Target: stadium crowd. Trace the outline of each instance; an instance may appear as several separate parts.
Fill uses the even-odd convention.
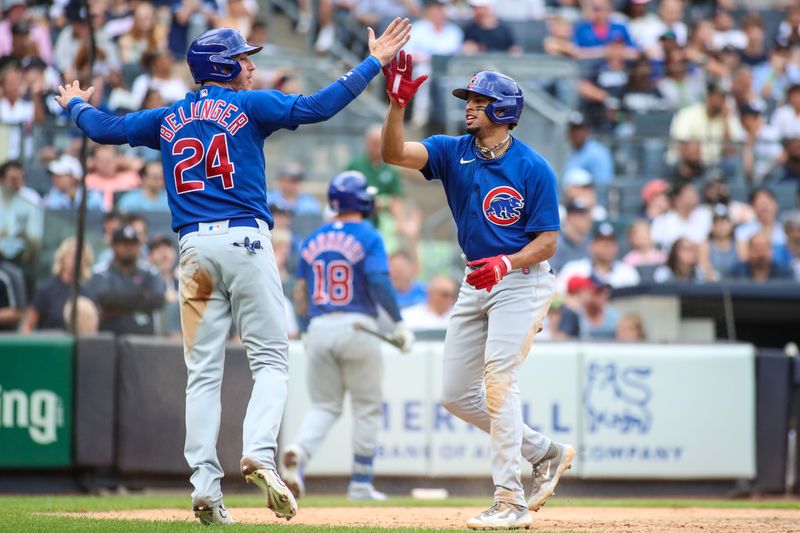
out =
[[[321,0],[315,13],[309,0],[299,0],[298,33],[316,30],[314,49],[323,54],[337,42],[359,53],[359,44],[348,38],[347,24],[379,26],[396,15],[416,18],[409,47],[420,75],[431,72],[434,56],[503,52],[527,61],[526,52],[547,53],[579,64],[578,103],[568,125],[569,159],[559,173],[563,210],[557,255],[552,260],[560,293],[548,317],[548,338],[642,339],[645,335],[639,316],[619,314],[608,301],[611,289],[646,283],[707,283],[728,280],[800,282],[800,1],[760,2],[657,0],[424,0]],[[66,329],[70,285],[76,275],[84,281],[78,312],[79,330],[155,334],[180,338],[175,234],[169,233],[166,196],[158,151],[93,145],[84,170],[78,158],[81,139],[73,128],[62,138],[34,139],[34,124],[68,125],[67,117],[53,99],[58,85],[76,78],[96,87],[95,106],[117,114],[162,106],[182,98],[193,87],[183,58],[191,38],[210,27],[237,26],[252,43],[274,50],[256,0],[93,0],[90,6],[98,51],[91,81],[88,77],[88,21],[83,2],[3,0],[0,27],[0,121],[8,140],[0,172],[0,331]],[[354,156],[347,168],[362,171],[379,193],[374,222],[388,241],[392,279],[409,326],[416,329],[443,329],[455,300],[458,284],[445,274],[419,281],[422,214],[404,190],[404,174],[380,159],[380,125],[365,131],[363,152]],[[286,295],[286,312],[292,337],[300,332],[289,300],[300,242],[325,216],[325,206],[304,191],[304,168],[288,164],[270,185],[268,197],[276,222],[273,240]],[[100,247],[85,246],[83,268],[74,273],[75,240],[69,237],[46,250],[45,219],[50,212],[75,210],[81,201],[78,183],[86,172],[87,206],[103,229]],[[663,126],[666,139],[648,151],[633,151],[647,117]],[[427,125],[433,103],[430,84],[425,84],[413,104],[410,120],[418,126]],[[255,87],[297,91],[284,70],[261,72]],[[563,99],[556,85],[542,87]]]

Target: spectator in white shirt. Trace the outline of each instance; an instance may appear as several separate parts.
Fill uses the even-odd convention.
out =
[[[715,50],[721,50],[727,46],[740,50],[745,48],[747,44],[747,38],[745,33],[741,30],[735,27],[735,22],[731,13],[726,8],[718,7],[715,12],[712,20],[714,27],[714,34],[712,40],[712,45]]]
[[[740,108],[740,119],[745,133],[744,144],[742,148],[742,164],[745,176],[750,184],[760,184],[772,168],[780,161],[783,151],[780,141],[780,136],[774,128],[766,124],[760,111],[750,106]]]
[[[707,239],[711,226],[711,217],[709,212],[699,207],[699,195],[695,185],[690,182],[677,183],[670,192],[671,208],[668,212],[655,218],[652,224],[651,234],[654,241],[664,251],[670,250],[673,244],[678,238],[685,237],[696,243],[701,243]]]
[[[776,109],[772,116],[771,125],[780,139],[800,137],[800,84],[795,84],[790,87],[787,92],[787,100],[785,104]]]
[[[458,289],[456,284],[451,278],[444,276],[435,276],[428,284],[426,301],[400,310],[404,322],[409,329],[416,332],[427,330],[446,330],[451,316]]]

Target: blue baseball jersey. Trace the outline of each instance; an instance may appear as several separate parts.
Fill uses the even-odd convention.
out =
[[[324,225],[313,232],[302,244],[297,274],[298,279],[304,279],[307,284],[309,296],[308,318],[331,312],[351,312],[362,313],[372,316],[377,316],[377,305],[369,289],[367,275],[374,273],[388,273],[389,269],[387,256],[382,238],[372,225],[366,222],[337,222]]]
[[[280,128],[294,129],[298,126],[291,121],[292,108],[299,95],[289,95],[274,91],[237,91],[217,86],[209,85],[187,94],[186,98],[168,107],[132,113],[125,116],[124,124],[129,144],[133,146],[146,146],[161,151],[169,206],[172,213],[172,226],[175,231],[188,224],[204,221],[253,217],[264,219],[272,228],[273,218],[268,209],[263,144],[266,137]]]
[[[428,162],[421,171],[427,180],[438,179],[442,182],[448,203],[457,225],[458,242],[469,261],[497,255],[516,253],[529,243],[537,232],[558,230],[560,226],[556,176],[548,162],[533,149],[515,138],[506,153],[496,159],[485,159],[478,156],[472,135],[456,137],[437,135],[421,141],[428,151]]]

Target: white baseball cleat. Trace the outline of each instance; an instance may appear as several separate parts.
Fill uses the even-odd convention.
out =
[[[297,514],[298,507],[294,496],[278,475],[276,471],[269,469],[255,469],[249,465],[244,465],[242,468],[243,475],[246,481],[255,485],[262,491],[266,499],[266,506],[273,511],[278,518],[286,518],[287,522]]]
[[[199,503],[193,506],[193,510],[196,518],[198,518],[203,525],[221,525],[234,524],[235,522],[231,515],[224,506],[223,504],[216,506],[209,506],[203,503]]]
[[[350,500],[361,500],[384,501],[388,499],[387,495],[381,492],[377,491],[371,483],[359,482],[350,482],[348,487],[347,498]]]
[[[562,474],[571,467],[576,451],[571,445],[558,443],[553,441],[546,455],[537,463],[533,465],[533,483],[531,495],[528,501],[528,509],[532,511],[538,511],[553,494]]]
[[[532,523],[532,518],[528,509],[522,505],[517,505],[507,502],[500,502],[498,501],[478,516],[471,518],[467,521],[467,527],[471,529],[480,530],[496,530],[527,529],[531,527]]]
[[[286,448],[281,458],[282,469],[281,473],[285,484],[296,498],[302,498],[305,494],[305,489],[303,475],[305,464],[307,460],[305,452],[299,446],[291,445]]]

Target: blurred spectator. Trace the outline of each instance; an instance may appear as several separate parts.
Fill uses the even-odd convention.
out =
[[[569,337],[559,331],[559,328],[564,301],[557,293],[551,302],[550,306],[546,315],[542,322],[542,329],[535,337],[537,342],[541,340],[565,340]]]
[[[750,196],[750,203],[755,213],[756,219],[750,222],[739,225],[734,232],[739,259],[744,261],[747,257],[748,243],[753,235],[760,233],[768,236],[772,246],[775,258],[786,259],[786,235],[782,226],[778,223],[777,218],[779,207],[776,197],[770,189],[762,187],[754,190]]]
[[[54,254],[52,268],[52,276],[38,285],[24,321],[21,328],[21,333],[30,333],[35,330],[66,330],[67,327],[62,310],[69,303],[74,275],[76,244],[76,237],[69,237],[60,243]],[[92,264],[94,259],[92,249],[88,243],[84,243],[80,276],[82,285],[90,278]],[[83,285],[79,293],[84,296],[88,294]]]
[[[716,53],[713,46],[714,28],[711,22],[704,19],[700,19],[695,22],[691,29],[687,43],[684,51],[688,60],[696,67],[701,68],[713,77],[721,77],[725,75],[726,71],[720,60],[716,59]]]
[[[744,19],[742,23],[742,28],[747,40],[746,46],[738,52],[742,63],[751,67],[755,67],[768,61],[763,23],[760,17],[756,15],[751,15]]]
[[[800,210],[789,214],[784,221],[784,229],[787,236],[787,248],[790,258],[790,264],[796,281],[800,281]]]
[[[673,243],[665,264],[658,267],[653,274],[653,279],[656,283],[681,282],[697,283],[702,282],[706,279],[706,274],[700,266],[698,250],[698,244],[685,237],[680,237]]]
[[[304,215],[321,215],[322,209],[320,203],[312,196],[300,192],[300,186],[305,177],[302,167],[296,164],[290,164],[280,169],[276,181],[277,187],[269,191],[269,197],[270,203],[274,204],[283,210],[291,212],[293,216]]]
[[[572,39],[573,33],[572,23],[567,19],[561,16],[556,15],[549,18],[547,22],[548,29],[548,33],[543,42],[543,48],[545,53],[556,56],[562,56],[572,58],[577,57],[578,53],[577,49]]]
[[[83,191],[79,186],[83,171],[79,161],[71,155],[64,154],[48,165],[48,170],[51,175],[52,186],[44,199],[43,204],[46,209],[71,209],[75,210],[79,208]],[[104,210],[103,194],[95,190],[89,190],[87,197],[87,210]]]
[[[418,268],[411,254],[402,250],[398,250],[389,256],[390,277],[398,299],[398,303],[401,309],[417,304],[425,302],[427,298],[425,286],[423,283],[415,279],[416,277]]]
[[[513,34],[510,28],[498,19],[494,12],[494,0],[468,0],[469,5],[473,8],[473,20],[464,29],[464,39],[461,51],[465,54],[471,54],[491,52],[506,52],[512,54],[518,54],[522,52],[521,47],[516,44]]]
[[[96,335],[99,331],[99,313],[96,305],[91,299],[85,296],[78,296],[76,304],[76,308],[77,324],[76,331],[78,335],[83,335],[87,336]],[[63,307],[62,317],[65,324],[65,329],[71,330],[71,321],[72,307],[69,301]]]
[[[129,91],[121,87],[116,87],[110,95],[108,103],[109,108],[115,110],[137,110],[144,106],[144,100],[150,90],[154,90],[159,93],[162,105],[168,105],[185,97],[190,88],[183,79],[174,75],[175,60],[169,51],[147,51],[142,54],[141,62],[145,72],[135,78]]]
[[[89,26],[85,6],[80,2],[72,0],[66,7],[65,12],[68,23],[60,31],[54,45],[53,56],[56,68],[63,73],[66,79],[72,79],[81,78],[75,74],[78,69],[79,54],[83,48],[83,55],[88,49]],[[95,41],[97,58],[103,61],[107,70],[118,71],[120,67],[120,62],[116,46],[108,37],[100,25],[95,20]],[[95,9],[92,12],[93,16],[102,19],[105,13]],[[96,72],[99,67],[95,65]]]
[[[595,129],[606,131],[611,131],[617,123],[617,113],[621,106],[621,102],[628,84],[630,67],[626,61],[627,50],[625,41],[621,37],[607,43],[605,59],[598,61],[590,75],[579,82],[579,94],[582,99],[582,109],[587,122]]]
[[[134,7],[132,25],[129,31],[119,38],[119,45],[121,62],[125,65],[138,65],[146,52],[155,52],[163,50],[166,44],[167,29],[160,24],[157,16],[156,9],[152,3],[142,2]]]
[[[737,110],[741,113],[744,108],[754,109],[760,111],[766,111],[767,105],[763,98],[755,91],[752,69],[746,65],[740,65],[733,73],[731,80],[731,88],[730,93]]]
[[[292,236],[291,232],[285,229],[277,229],[272,232],[272,244],[278,269],[283,291],[284,305],[284,312],[287,323],[287,334],[290,339],[295,339],[300,337],[300,329],[294,306],[291,299],[293,295],[296,283],[296,279],[293,273],[296,271],[296,262],[290,266],[292,249]]]
[[[177,271],[177,250],[175,244],[171,238],[160,233],[151,240],[148,247],[149,251],[148,256],[149,263],[155,268],[160,275],[165,287],[164,298],[164,303],[160,311],[160,318],[157,333],[175,339],[180,339],[182,334],[180,318],[180,310],[178,294],[179,289]]]
[[[708,212],[708,217],[711,219],[714,213],[720,206],[726,209],[731,220],[734,226],[754,220],[755,214],[751,206],[747,203],[732,199],[730,196],[730,189],[727,183],[725,174],[721,170],[716,170],[710,174],[703,189],[701,210],[702,209]]]
[[[800,187],[800,136],[796,137],[786,138],[782,141],[783,150],[777,160],[783,162],[778,164],[768,172],[763,181],[769,183],[784,181],[795,181]]]
[[[640,277],[635,268],[622,262],[618,258],[619,248],[613,226],[608,223],[600,223],[595,230],[589,249],[590,257],[574,260],[566,263],[559,273],[556,284],[557,290],[563,294],[567,291],[567,283],[573,276],[595,276],[603,282],[615,288],[635,285],[640,282]]]
[[[592,226],[592,220],[589,206],[580,198],[566,205],[566,216],[563,220],[558,236],[556,252],[548,261],[553,269],[558,272],[570,261],[587,258],[589,254],[590,233]]]
[[[125,226],[131,226],[136,233],[140,244],[140,259],[146,258],[149,254],[149,238],[148,234],[149,230],[149,225],[146,219],[137,213],[126,213],[121,215],[122,225]]]
[[[0,124],[19,127],[8,130],[7,149],[7,155],[9,159],[16,159],[31,151],[30,145],[23,145],[22,128],[29,128],[35,122],[43,120],[46,112],[40,97],[43,87],[39,85],[31,87],[32,93],[30,99],[23,94],[24,87],[21,69],[10,65],[0,73],[0,90],[2,90],[2,97],[0,97]]]
[[[125,226],[115,231],[112,237],[113,260],[102,269],[95,272],[87,286],[87,291],[99,304],[101,312],[100,330],[118,334],[155,334],[154,313],[163,305],[165,298],[165,284],[159,273],[149,267],[139,263],[141,243],[133,226]]]
[[[655,28],[649,38],[659,38],[669,31],[674,35],[677,45],[683,47],[687,44],[688,38],[688,29],[686,24],[683,20],[684,16],[684,2],[681,0],[661,0],[657,13],[662,26]]]
[[[149,161],[140,169],[141,184],[138,188],[125,193],[119,199],[117,206],[121,212],[159,212],[168,213],[169,209],[167,201],[167,194],[165,190],[163,167],[160,161]]]
[[[564,203],[568,204],[578,202],[588,209],[593,221],[602,221],[606,219],[608,214],[606,208],[598,204],[597,194],[594,188],[592,177],[586,170],[578,167],[574,167],[567,170],[564,174],[562,180],[562,184],[563,194],[562,199]]]
[[[729,215],[728,209],[722,204],[717,204],[714,208],[711,229],[708,240],[700,243],[699,254],[700,265],[707,271],[707,277],[711,278],[711,273],[718,278],[727,274],[738,261],[734,237],[734,226]]]
[[[585,59],[595,59],[604,57],[606,53],[606,46],[610,43],[622,39],[626,46],[630,47],[631,53],[635,54],[634,44],[625,24],[611,21],[612,7],[610,0],[591,0],[588,18],[577,23],[574,28],[573,39],[578,49],[578,56]]]
[[[786,12],[786,18],[780,24],[778,30],[778,40],[789,45],[800,44],[800,7],[796,4],[790,4]]]
[[[41,207],[23,197],[19,183],[25,179],[18,176],[23,170],[18,162],[12,161],[0,166],[0,256],[13,262],[24,269],[27,282],[31,283],[42,240],[44,228],[44,214]]]
[[[740,108],[740,118],[745,135],[742,150],[742,167],[745,177],[750,184],[760,184],[768,173],[781,158],[783,152],[780,142],[780,137],[774,129],[766,124],[759,109],[748,106]]]
[[[577,302],[574,306],[569,304],[563,307],[558,330],[569,338],[587,340],[611,340],[615,338],[619,320],[619,312],[608,304],[610,286],[596,276],[583,276],[575,275],[568,280],[567,289],[570,295],[574,295]]]
[[[402,313],[403,321],[408,328],[414,332],[436,330],[446,331],[458,291],[457,285],[451,278],[444,276],[435,276],[429,282],[427,288],[427,298],[425,302],[403,308]]]
[[[216,24],[217,27],[229,27],[237,29],[245,36],[250,34],[258,7],[255,0],[227,0],[227,4],[225,14]]]
[[[107,211],[112,209],[114,205],[114,193],[133,190],[141,184],[140,176],[135,172],[121,168],[121,159],[116,147],[112,145],[96,145],[91,161],[93,172],[86,176],[86,188],[97,190],[103,194],[105,207]]]
[[[790,86],[787,92],[787,100],[785,104],[775,110],[770,123],[779,138],[783,139],[788,138],[800,137],[800,83]]]
[[[648,57],[657,58],[661,58],[661,48],[658,38],[667,30],[666,26],[654,12],[649,11],[650,0],[627,0],[623,11],[628,17],[628,26],[631,37],[636,47],[646,53]]]
[[[712,20],[714,31],[712,42],[713,49],[717,50],[721,50],[729,46],[739,50],[744,49],[747,45],[747,37],[744,32],[735,27],[735,21],[730,11],[723,7],[717,7],[714,13]]]
[[[565,167],[565,172],[574,167],[582,168],[591,174],[594,185],[605,185],[611,182],[614,177],[613,160],[609,149],[604,145],[591,137],[591,132],[583,115],[579,113],[573,113],[570,119],[568,136],[573,151],[568,158]]]
[[[688,61],[683,50],[678,49],[666,54],[664,64],[664,77],[658,80],[657,87],[669,108],[679,110],[702,102],[706,90],[702,69],[692,67]]]
[[[22,63],[23,84],[28,87],[28,92],[35,109],[42,107],[44,120],[53,119],[59,117],[63,111],[54,98],[57,93],[57,87],[61,82],[61,76],[54,68],[50,67],[40,58],[36,57],[29,60],[25,59]]]
[[[701,150],[703,163],[707,166],[712,166],[718,164],[724,155],[728,155],[736,148],[732,143],[741,141],[743,137],[742,129],[734,113],[726,102],[726,96],[724,90],[716,83],[711,82],[707,84],[705,104],[696,104],[680,110],[673,118],[670,128],[670,135],[673,141],[682,142],[695,140],[701,142]]]
[[[11,25],[11,48],[8,54],[0,55],[0,69],[4,69],[10,66],[21,68],[22,64],[27,64],[34,60],[41,61],[36,50],[36,44],[29,39],[30,27],[26,22],[19,22]]]
[[[664,252],[656,248],[652,240],[650,224],[646,219],[638,219],[633,222],[628,230],[628,238],[630,247],[630,251],[623,257],[623,263],[633,267],[657,265],[663,265],[667,257]]]
[[[769,51],[768,62],[759,64],[753,67],[754,86],[754,90],[771,104],[775,104],[784,100],[789,83],[787,75],[787,67],[789,59],[790,48],[782,42],[776,42],[773,48]]]
[[[661,179],[654,179],[649,181],[642,187],[641,198],[644,205],[643,214],[647,220],[651,222],[659,216],[666,213],[670,207],[670,202],[668,192],[670,187],[668,181]]]
[[[651,61],[646,56],[641,56],[632,65],[627,85],[624,89],[621,106],[623,112],[646,113],[653,111],[669,109],[670,105],[663,97],[654,80],[655,76]]]
[[[422,19],[415,22],[410,33],[410,39],[405,48],[407,52],[413,54],[414,75],[430,75],[432,68],[431,62],[433,56],[451,56],[458,53],[461,48],[464,36],[462,30],[455,24],[447,20],[445,8],[448,0],[426,0]],[[431,101],[430,83],[424,83],[419,89],[413,101],[411,121],[415,124],[422,125],[427,124]]]
[[[736,264],[729,273],[730,277],[737,279],[744,279],[760,283],[773,280],[793,280],[792,272],[787,267],[777,264],[773,259],[773,248],[770,244],[770,238],[768,234],[756,233],[747,240],[745,252],[745,260]]]
[[[676,142],[677,150],[677,162],[669,168],[667,176],[672,183],[680,183],[697,182],[703,179],[706,174],[706,168],[702,158],[701,141],[695,139]]]
[[[699,207],[699,196],[695,185],[689,182],[682,182],[674,185],[670,192],[671,207],[669,211],[655,218],[652,222],[651,234],[654,242],[663,250],[670,250],[674,242],[681,237],[689,238],[693,243],[699,243],[707,240],[711,225],[711,214]]]
[[[615,340],[622,342],[642,342],[646,340],[646,336],[643,322],[641,316],[635,313],[626,313],[620,317],[615,335]]]
[[[418,0],[359,0],[354,2],[353,13],[362,25],[373,27],[378,35],[384,30],[393,19],[397,17],[414,19],[418,17],[420,10],[420,5]]]
[[[15,331],[22,319],[26,304],[26,289],[24,276],[22,271],[16,266],[8,261],[4,260],[2,254],[2,244],[0,241],[0,331]]]
[[[113,210],[105,214],[103,218],[103,241],[105,246],[97,255],[94,268],[104,268],[106,264],[110,262],[113,256],[113,252],[111,248],[112,237],[116,230],[123,226],[122,216],[115,208]]]
[[[52,43],[50,31],[46,24],[37,21],[31,24],[25,0],[2,0],[3,13],[0,22],[0,57],[12,54],[14,34],[13,30],[15,26],[25,25],[29,27],[28,38],[33,45],[35,54],[49,64],[52,63]]]
[[[168,47],[173,56],[185,57],[190,40],[193,36],[198,35],[211,28],[217,26],[219,16],[217,2],[213,0],[174,0],[171,5],[172,13],[171,24],[168,34]]]
[[[21,162],[17,160],[10,160],[0,165],[0,183],[9,190],[9,192],[16,195],[34,205],[39,205],[42,199],[38,192],[26,185],[26,174]]]

